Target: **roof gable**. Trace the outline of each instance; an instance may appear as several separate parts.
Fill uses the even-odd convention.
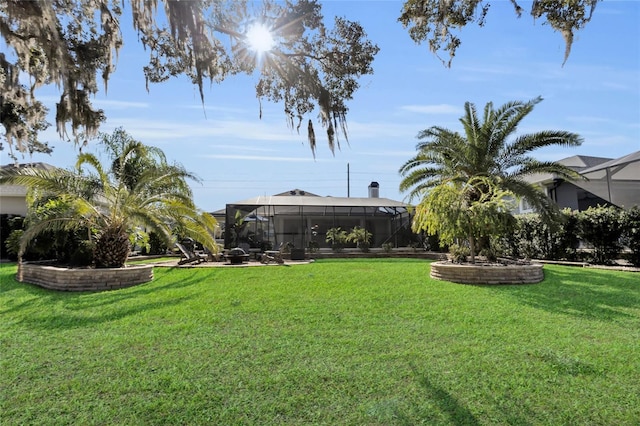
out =
[[[277,194],[273,195],[276,196],[312,196],[317,197],[320,195],[315,194],[299,189],[292,189],[292,190]]]
[[[556,161],[560,164],[575,169],[576,171],[580,171],[583,169],[593,167],[606,162],[613,160],[610,158],[578,155],[566,158]]]

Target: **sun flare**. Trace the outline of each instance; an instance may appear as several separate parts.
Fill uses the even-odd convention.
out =
[[[257,53],[263,53],[271,50],[274,45],[274,40],[272,34],[266,26],[262,24],[253,24],[248,30],[246,34],[246,38],[248,46]]]

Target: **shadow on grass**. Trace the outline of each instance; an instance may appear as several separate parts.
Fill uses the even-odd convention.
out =
[[[637,309],[640,305],[640,274],[631,272],[623,272],[555,266],[551,267],[545,266],[545,280],[539,284],[533,285],[494,287],[486,287],[489,291],[500,292],[504,293],[507,287],[510,295],[521,303],[550,312],[592,319],[607,320],[638,318],[638,316],[624,311],[628,309]]]
[[[471,411],[447,390],[433,382],[427,374],[419,371],[414,364],[410,366],[419,384],[425,390],[425,396],[435,403],[443,415],[448,418],[448,424],[461,425],[467,425],[471,426],[481,424]],[[404,424],[410,424],[406,421],[403,421]],[[402,420],[404,416],[398,416]]]
[[[487,418],[482,416],[487,413],[482,413],[480,419],[463,402],[443,386],[431,378],[428,373],[421,371],[411,362],[410,367],[417,382],[424,391],[424,397],[433,403],[438,412],[434,417],[435,413],[423,414],[420,424],[443,424],[473,426],[487,423]],[[534,414],[527,408],[527,404],[523,402],[522,404],[500,404],[496,408],[498,419],[492,418],[493,424],[504,424],[528,426],[533,423],[529,420]],[[416,424],[416,421],[410,421],[408,416],[396,411],[394,416],[399,420],[399,424],[408,425]],[[494,403],[495,399],[488,395],[484,396],[480,395],[482,405]],[[424,410],[416,409],[417,413]],[[505,395],[506,400],[511,396]]]
[[[150,282],[127,288],[112,291],[96,292],[63,292],[45,289],[32,284],[15,281],[15,273],[3,268],[0,272],[0,292],[5,300],[0,313],[13,315],[20,318],[20,323],[29,327],[47,330],[80,328],[117,320],[168,306],[176,306],[188,300],[200,297],[201,293],[206,291],[206,287],[202,286],[203,279],[209,279],[216,274],[214,270],[204,276],[201,272],[193,270],[189,272],[182,270],[178,279],[174,279],[170,272]],[[10,292],[20,290],[22,302],[12,302]],[[164,290],[183,289],[191,288],[190,291],[180,293],[180,297],[168,293]],[[34,309],[35,303],[43,309]]]

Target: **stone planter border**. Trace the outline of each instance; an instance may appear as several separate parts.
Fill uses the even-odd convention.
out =
[[[63,291],[96,291],[113,290],[132,286],[153,280],[153,265],[138,265],[121,268],[66,268],[40,264],[36,262],[23,262],[18,264],[17,281],[30,283],[49,289]]]
[[[544,279],[543,264],[534,263],[527,265],[509,265],[457,264],[444,261],[431,263],[431,269],[430,276],[435,279],[450,281],[455,283],[472,284],[531,284],[540,282]]]

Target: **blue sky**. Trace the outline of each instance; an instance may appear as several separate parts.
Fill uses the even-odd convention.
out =
[[[397,21],[402,5],[400,1],[383,1],[321,1],[326,20],[337,14],[361,23],[369,36],[381,49],[374,62],[374,74],[363,78],[354,99],[348,103],[349,143],[332,155],[319,129],[318,148],[315,160],[302,132],[298,134],[287,126],[282,105],[263,103],[262,120],[254,90],[255,78],[248,76],[233,77],[220,84],[206,85],[204,107],[200,101],[198,90],[184,77],[146,88],[142,69],[148,57],[137,43],[127,15],[125,23],[125,42],[106,94],[102,91],[95,99],[95,105],[104,109],[108,118],[101,131],[110,132],[120,125],[136,139],[162,148],[170,160],[180,163],[203,180],[192,185],[197,205],[208,212],[222,208],[228,203],[260,195],[271,195],[296,188],[320,195],[347,196],[347,164],[350,171],[350,196],[366,196],[370,181],[380,182],[380,196],[402,201],[406,195],[398,192],[398,168],[415,153],[417,132],[437,124],[458,131],[465,101],[474,102],[480,111],[489,100],[497,106],[512,100],[529,100],[539,95],[545,98],[518,128],[521,133],[550,129],[576,132],[586,140],[581,148],[556,148],[535,152],[539,159],[556,160],[577,154],[615,158],[640,149],[640,1],[605,1],[598,4],[592,21],[577,35],[568,61],[563,67],[564,41],[558,33],[525,15],[518,19],[508,1],[493,0],[485,28],[467,27],[461,33],[462,44],[449,69],[424,46],[416,45]],[[52,155],[34,155],[30,161],[41,161],[63,167],[72,167],[77,149],[70,143],[60,140],[53,126],[41,137],[56,146]],[[40,92],[52,110],[58,94],[53,87]],[[10,162],[5,152],[1,152],[3,165]]]

